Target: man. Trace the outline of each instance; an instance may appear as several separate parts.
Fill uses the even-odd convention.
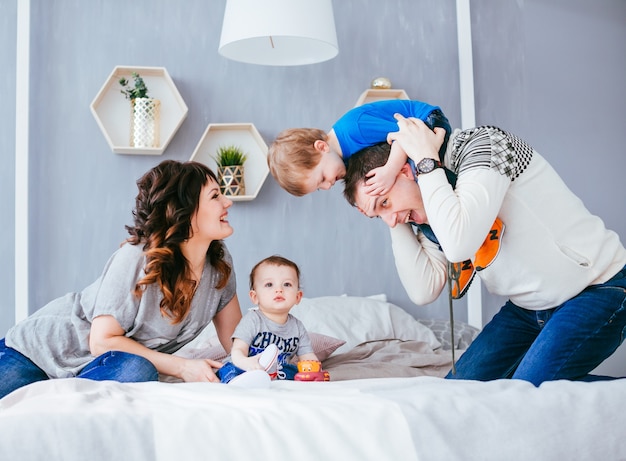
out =
[[[473,269],[491,293],[508,297],[507,302],[458,361],[455,374],[449,378],[485,380],[504,378],[525,379],[537,385],[544,381],[557,379],[588,380],[611,378],[590,376],[589,372],[615,351],[621,343],[626,326],[626,250],[615,232],[606,229],[601,219],[591,214],[546,161],[524,141],[496,127],[482,127],[454,132],[449,141],[443,165],[437,155],[444,133],[439,129],[432,131],[421,121],[397,116],[399,131],[388,134],[388,143],[398,142],[415,164],[415,168],[405,164],[387,194],[376,196],[365,193],[366,173],[385,162],[389,147],[384,144],[365,149],[351,158],[345,179],[344,197],[368,217],[381,217],[391,228],[392,246],[400,279],[413,303],[422,304],[434,301],[444,288],[448,275],[447,260]]]

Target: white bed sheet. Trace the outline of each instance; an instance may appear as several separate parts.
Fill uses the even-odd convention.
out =
[[[22,388],[0,401],[0,450],[3,459],[28,460],[200,460],[287,459],[310,460],[463,460],[618,460],[626,460],[626,380],[593,383],[549,382],[537,388],[526,382],[507,380],[488,382],[448,381],[433,377],[363,379],[323,383],[273,382],[269,389],[247,390],[219,384],[180,384],[158,383],[126,384],[75,379],[46,381]]]

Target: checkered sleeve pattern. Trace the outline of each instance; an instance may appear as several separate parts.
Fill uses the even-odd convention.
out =
[[[455,138],[452,153],[452,170],[458,174],[474,168],[491,168],[506,176],[513,181],[528,167],[533,155],[533,148],[520,138],[499,128],[492,126],[483,126],[460,132]]]

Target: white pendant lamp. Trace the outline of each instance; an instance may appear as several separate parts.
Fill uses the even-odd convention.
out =
[[[330,60],[338,54],[337,37],[331,0],[227,0],[222,28],[219,52],[222,56],[237,61],[254,64],[278,66],[290,66],[311,64]]]

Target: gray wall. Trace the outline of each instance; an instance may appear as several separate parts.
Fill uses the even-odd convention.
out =
[[[626,242],[626,188],[622,172],[626,164],[626,155],[622,135],[626,121],[626,3],[622,0],[552,0],[520,1],[516,7],[510,2],[495,2],[491,0],[472,0],[473,31],[477,124],[496,124],[508,128],[525,138],[550,161],[573,191],[580,196],[590,210],[604,219],[606,226],[616,231]],[[485,311],[495,313],[502,300],[487,296]]]
[[[4,336],[7,329],[13,324],[14,296],[14,224],[14,196],[15,183],[14,178],[15,158],[15,71],[16,51],[15,47],[16,25],[16,1],[0,0],[0,69],[0,135],[0,216],[1,220],[0,231],[0,336]]]
[[[130,222],[136,178],[163,158],[188,159],[209,122],[253,122],[268,143],[280,130],[292,126],[314,126],[329,129],[334,120],[348,110],[376,76],[385,75],[412,97],[438,102],[454,122],[458,123],[459,105],[454,2],[448,0],[435,9],[427,9],[428,2],[389,2],[364,10],[361,2],[335,2],[340,48],[339,58],[318,65],[290,68],[263,67],[229,61],[217,54],[224,2],[188,1],[183,8],[178,2],[90,2],[66,0],[52,2],[32,0],[31,201],[31,311],[69,290],[78,290],[98,276],[106,259],[125,237],[124,225]],[[230,214],[235,233],[227,242],[234,256],[242,306],[247,307],[247,274],[256,261],[275,252],[296,260],[302,267],[304,288],[307,296],[345,293],[363,295],[385,292],[396,302],[409,307],[397,277],[388,245],[388,232],[382,223],[370,223],[350,208],[341,197],[341,188],[303,198],[291,197],[269,177],[256,200],[235,203]],[[115,65],[166,66],[189,108],[189,115],[162,157],[113,155],[89,110],[89,105]],[[390,57],[390,50],[403,48],[411,57]],[[419,17],[429,26],[417,29],[410,18]],[[384,38],[389,24],[394,24],[394,35]],[[382,260],[364,274],[362,268]]]
[[[125,237],[124,226],[130,222],[137,177],[165,158],[187,161],[209,122],[253,122],[268,144],[281,129],[296,126],[313,126],[326,129],[353,104],[375,76],[387,76],[411,97],[440,105],[454,126],[460,124],[455,1],[451,0],[335,0],[334,7],[340,51],[338,57],[325,63],[300,67],[263,67],[228,61],[217,53],[225,1],[107,0],[31,0],[30,251],[30,312],[67,291],[79,290],[98,276],[107,258]],[[496,124],[523,136],[557,167],[573,190],[624,239],[626,235],[625,187],[620,174],[626,169],[626,159],[620,138],[626,119],[625,57],[626,29],[626,3],[622,0],[521,0],[514,2],[471,0],[477,124]],[[247,275],[254,262],[276,252],[300,263],[306,297],[337,294],[365,295],[383,293],[417,317],[447,317],[445,298],[421,309],[410,304],[396,276],[386,227],[378,220],[370,221],[349,208],[341,196],[341,187],[300,198],[289,196],[269,176],[255,201],[235,203],[229,216],[236,233],[226,241],[234,257],[242,308],[248,307]],[[165,66],[190,110],[187,118],[162,156],[133,156],[112,154],[88,107],[114,66]],[[0,334],[11,325],[13,313],[13,169],[15,0],[0,0],[1,75],[0,142],[2,159],[0,211],[6,218],[0,232],[2,259],[0,285]],[[486,296],[487,311],[494,312],[501,300]],[[457,308],[458,319],[466,318],[462,302]]]

